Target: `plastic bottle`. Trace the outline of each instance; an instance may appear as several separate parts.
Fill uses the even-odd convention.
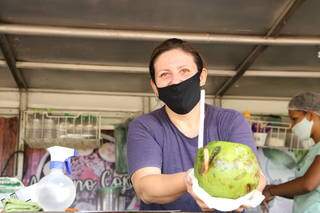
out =
[[[75,133],[78,138],[82,138],[83,126],[82,116],[79,116],[76,120]]]
[[[44,139],[51,139],[56,138],[56,133],[55,135],[56,129],[55,123],[53,119],[47,118],[48,119],[44,119]]]
[[[246,120],[250,120],[251,118],[251,112],[249,111],[245,111],[244,110],[243,115]]]
[[[67,208],[71,206],[75,198],[76,194],[76,188],[72,181],[69,177],[64,174],[64,168],[69,174],[71,170],[70,161],[70,157],[75,156],[75,151],[74,149],[57,146],[49,147],[48,150],[51,156],[50,168],[51,170],[49,174],[41,179],[38,183],[32,185],[21,189],[10,195],[10,197],[15,197],[18,199],[26,201],[30,200],[37,203],[46,211],[63,211]]]
[[[57,137],[61,139],[64,138],[68,137],[67,136],[67,132],[68,124],[66,119],[65,118],[62,122],[62,119],[59,125],[57,125],[58,130],[57,131]]]
[[[35,117],[32,120],[30,131],[30,133],[29,137],[33,139],[40,139],[41,137],[41,126],[40,119],[39,119]]]
[[[87,139],[91,139],[95,136],[93,134],[94,132],[94,128],[92,118],[93,117],[89,115],[87,118],[87,121],[85,126],[84,127],[84,134]]]

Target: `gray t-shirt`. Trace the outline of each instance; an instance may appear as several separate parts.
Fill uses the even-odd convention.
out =
[[[170,120],[164,107],[149,113],[141,116],[132,121],[129,126],[127,142],[128,140],[128,154],[129,172],[131,176],[137,170],[146,167],[157,167],[161,169],[162,174],[171,174],[186,171],[193,167],[195,157],[197,150],[197,141],[198,137],[190,138],[184,135]],[[227,141],[245,144],[251,147],[256,154],[257,151],[252,134],[248,123],[239,112],[229,109],[218,108],[210,105],[206,105],[205,110],[204,135],[204,145],[212,141]],[[189,193],[185,193],[175,201],[167,204],[146,204],[141,201],[141,210],[170,210],[193,211],[201,211],[199,207]]]

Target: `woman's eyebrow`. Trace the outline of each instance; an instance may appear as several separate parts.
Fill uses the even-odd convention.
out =
[[[178,67],[178,71],[179,70],[186,67],[188,65],[182,65]]]
[[[169,72],[171,70],[169,69],[161,69],[157,72],[163,72],[164,71]]]

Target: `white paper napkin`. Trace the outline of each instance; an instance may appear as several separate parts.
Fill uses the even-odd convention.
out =
[[[241,205],[245,205],[245,206],[254,208],[258,206],[264,199],[265,198],[260,191],[256,190],[254,190],[247,194],[237,199],[219,198],[213,197],[206,192],[205,190],[200,187],[196,178],[194,175],[194,171],[195,170],[191,169],[188,171],[188,175],[192,178],[192,189],[195,194],[211,209],[215,209],[221,211],[231,211],[235,210],[241,206]]]

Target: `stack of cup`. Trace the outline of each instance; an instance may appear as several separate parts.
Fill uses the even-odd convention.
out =
[[[110,186],[108,187],[104,187],[97,190],[98,197],[97,204],[97,210],[100,211],[118,211],[119,209],[119,199],[120,191],[121,187],[117,186]]]

